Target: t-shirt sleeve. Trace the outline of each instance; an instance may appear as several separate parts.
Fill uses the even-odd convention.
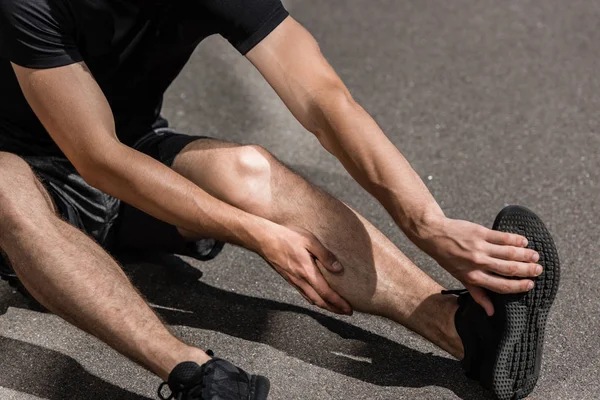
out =
[[[204,6],[208,8],[210,12],[218,18],[219,22],[219,33],[229,41],[240,53],[245,54],[258,44],[282,22],[289,14],[282,4],[280,0],[203,0]]]
[[[75,24],[66,1],[62,0],[0,0],[0,58],[6,59],[20,66],[31,68],[50,68],[72,64],[83,60],[77,49],[75,39]]]

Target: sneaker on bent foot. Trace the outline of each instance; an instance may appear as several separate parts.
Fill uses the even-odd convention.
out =
[[[201,366],[194,362],[184,362],[177,365],[170,374],[167,382],[160,385],[158,393],[159,398],[165,400],[266,400],[270,387],[269,381],[266,377],[248,374],[243,370],[222,359],[213,358]],[[172,393],[166,397],[163,393],[166,385]],[[213,356],[212,352],[208,351],[209,356]]]
[[[537,251],[540,256],[539,262],[544,268],[543,274],[534,279],[535,285],[531,291],[519,294],[500,294],[488,292],[496,311],[492,317],[488,317],[482,307],[478,305],[466,291],[446,291],[458,295],[459,308],[455,318],[456,327],[465,349],[465,358],[460,362],[468,377],[477,380],[485,387],[490,389],[499,400],[521,400],[533,391],[540,374],[545,327],[548,313],[557,291],[559,283],[560,271],[559,260],[554,242],[549,232],[539,217],[525,207],[509,206],[502,210],[495,220],[493,229],[523,235],[528,239],[528,247]]]

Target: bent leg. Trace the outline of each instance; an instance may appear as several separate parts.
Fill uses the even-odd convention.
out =
[[[334,275],[321,268],[323,274],[330,285],[352,305],[355,310],[380,315],[391,319],[420,334],[458,358],[462,358],[462,345],[454,326],[454,315],[458,306],[454,297],[439,294],[443,288],[412,263],[398,248],[369,222],[343,203],[314,186],[285,167],[265,150],[257,146],[242,146],[211,140],[200,140],[187,146],[175,160],[172,168],[214,196],[250,213],[264,217],[281,224],[299,226],[311,232],[331,251],[335,254],[345,268],[342,275]]]
[[[209,359],[205,353],[182,343],[170,333],[130,283],[116,262],[97,244],[85,234],[62,220],[56,214],[49,195],[24,160],[14,155],[0,152],[0,247],[5,253],[20,280],[35,299],[51,311],[83,330],[87,331],[166,380],[173,367],[183,361],[194,361],[202,363]]]

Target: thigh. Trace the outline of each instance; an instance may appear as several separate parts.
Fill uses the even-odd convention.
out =
[[[201,260],[208,260],[214,258],[221,250],[224,244],[213,239],[209,238],[191,241],[185,238],[176,227],[158,219],[122,201],[120,208],[119,216],[109,235],[112,249],[116,251],[152,251],[186,255]],[[138,140],[132,147],[171,168],[175,159],[184,149],[197,142],[215,141],[205,136],[192,136],[178,133],[168,128],[162,128],[150,132]]]
[[[120,201],[88,184],[79,174],[69,160],[64,157],[46,156],[26,156],[22,157],[30,166],[49,194],[55,206],[56,211],[65,221],[89,235],[103,247],[107,245],[108,234],[118,215]]]
[[[38,157],[18,156],[12,153],[0,152],[0,208],[12,208],[11,203],[20,209],[30,209],[34,212],[42,213],[48,210],[58,215],[71,224],[79,228],[83,228],[83,223],[74,210],[73,205],[68,203],[64,198],[60,196],[53,186],[49,184],[51,180],[58,181],[58,170],[54,167],[50,157]],[[16,278],[7,258],[0,248],[0,278]],[[25,216],[29,211],[25,211]]]

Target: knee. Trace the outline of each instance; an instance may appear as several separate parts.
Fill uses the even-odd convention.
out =
[[[264,180],[270,177],[274,158],[267,150],[257,145],[244,145],[235,150],[234,162],[237,174],[244,180]]]
[[[268,151],[261,147],[256,145],[247,145],[236,148],[232,168],[235,176],[234,183],[234,189],[230,194],[235,197],[230,200],[239,207],[250,206],[259,203],[263,205],[271,199],[272,192],[271,188],[274,168],[277,168],[278,163],[275,159]]]
[[[16,201],[15,198],[19,196],[20,187],[22,187],[24,178],[26,180],[28,175],[33,177],[33,174],[30,168],[24,160],[17,156],[10,153],[0,152],[0,213],[13,206]]]
[[[39,183],[33,172],[29,166],[22,158],[10,153],[0,152],[0,231],[5,227],[21,221],[27,218],[31,211],[47,205],[46,200]]]
[[[31,173],[31,170],[28,164],[20,157],[11,153],[3,152],[0,151],[0,185],[8,184],[10,182],[15,182],[15,176],[24,174]]]

